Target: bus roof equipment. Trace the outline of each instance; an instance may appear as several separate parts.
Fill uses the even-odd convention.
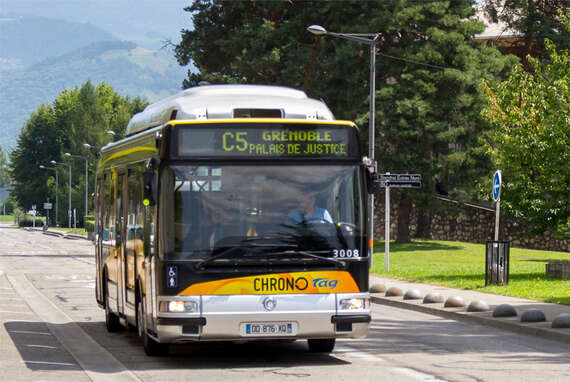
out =
[[[334,116],[324,102],[310,98],[302,91],[285,87],[261,85],[208,85],[191,88],[148,106],[132,118],[127,127],[127,135],[131,135],[149,128],[162,125],[171,120],[197,120],[243,118],[273,118],[319,120],[334,120]]]

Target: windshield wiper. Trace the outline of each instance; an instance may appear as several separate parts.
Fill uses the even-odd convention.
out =
[[[193,266],[197,270],[203,270],[205,265],[216,260],[227,256],[231,254],[236,250],[245,248],[250,249],[275,249],[292,248],[296,248],[299,246],[296,244],[282,244],[284,243],[274,244],[269,243],[267,244],[251,242],[247,242],[253,239],[243,239],[242,243],[227,249],[218,254],[197,263]]]
[[[204,270],[204,265],[205,265],[218,259],[226,256],[230,254],[239,249],[241,249],[249,247],[250,246],[246,246],[242,245],[243,246],[236,246],[229,248],[214,256],[210,258],[203,260],[199,262],[194,265],[194,269],[199,270]]]
[[[333,258],[321,256],[314,253],[316,251],[285,251],[283,252],[271,253],[270,256],[289,255],[300,255],[311,258],[322,260],[331,263],[340,268],[346,268],[346,262]],[[325,251],[323,252],[329,253],[329,251]]]

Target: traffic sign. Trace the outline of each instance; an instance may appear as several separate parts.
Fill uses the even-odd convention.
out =
[[[53,209],[52,208],[52,203],[47,202],[43,204],[43,208],[47,210]]]
[[[495,202],[499,200],[500,196],[501,186],[502,182],[501,171],[497,170],[494,175],[493,180],[493,185],[492,192],[493,198]]]
[[[408,188],[421,188],[421,174],[378,174],[375,176],[375,180],[378,181],[381,188],[389,187]]]

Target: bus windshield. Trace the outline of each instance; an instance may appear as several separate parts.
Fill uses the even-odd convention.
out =
[[[162,172],[160,184],[161,207],[160,211],[161,241],[163,252],[168,260],[201,260],[231,252],[233,259],[248,257],[262,258],[269,256],[285,258],[303,253],[309,256],[353,258],[365,256],[362,252],[364,236],[362,181],[361,173],[358,165],[256,165],[171,165]]]

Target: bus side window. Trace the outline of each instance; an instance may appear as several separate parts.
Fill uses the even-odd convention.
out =
[[[104,209],[103,220],[102,241],[109,241],[114,240],[114,223],[115,223],[113,207],[113,191],[114,185],[110,174],[105,174],[104,195],[104,199],[103,207]]]

